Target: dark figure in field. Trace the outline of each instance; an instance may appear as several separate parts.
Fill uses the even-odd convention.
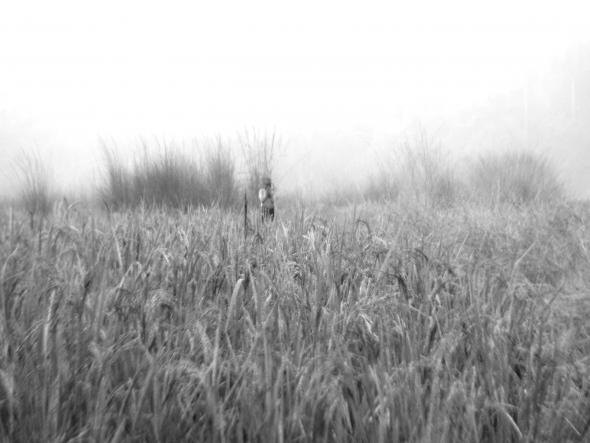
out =
[[[261,209],[262,221],[274,221],[275,210],[274,205],[274,200],[272,192],[272,183],[270,178],[264,177],[262,180],[262,187],[260,188],[258,196],[260,201]]]

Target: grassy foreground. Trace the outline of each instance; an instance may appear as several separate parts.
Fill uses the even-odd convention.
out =
[[[590,440],[590,207],[580,203],[555,207],[491,210],[472,207],[439,210],[393,205],[370,205],[338,211],[326,220],[299,209],[244,239],[241,214],[213,210],[173,211],[137,209],[113,215],[92,213],[82,208],[57,208],[47,221],[30,226],[24,214],[0,213],[0,440],[19,442],[223,441],[250,442],[324,441],[329,442],[586,442]]]

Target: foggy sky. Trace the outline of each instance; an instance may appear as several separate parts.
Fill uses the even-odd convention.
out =
[[[283,186],[306,181],[317,163],[330,162],[334,177],[352,172],[361,160],[367,162],[363,148],[380,149],[385,142],[419,121],[440,131],[454,146],[475,149],[473,132],[485,133],[484,124],[466,124],[459,116],[503,96],[517,96],[533,74],[546,69],[569,48],[589,39],[590,13],[582,2],[497,1],[486,5],[468,1],[377,2],[307,1],[286,4],[270,1],[146,2],[19,1],[0,6],[0,196],[14,188],[13,161],[21,149],[37,149],[45,154],[60,182],[76,188],[97,178],[95,163],[99,160],[98,137],[120,140],[120,149],[131,149],[138,137],[159,137],[183,140],[214,134],[232,135],[246,127],[277,130],[289,142],[283,165],[296,164]],[[537,146],[557,136],[538,132]],[[569,149],[573,154],[582,148],[572,141]]]

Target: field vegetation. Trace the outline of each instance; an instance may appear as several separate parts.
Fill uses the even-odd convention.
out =
[[[46,161],[38,150],[26,151],[23,150],[15,166],[17,180],[22,184],[20,192],[18,197],[22,208],[28,215],[31,223],[33,223],[35,218],[44,217],[50,212],[55,198],[55,190],[53,184],[53,178],[50,170],[47,166]]]
[[[228,148],[220,138],[200,148],[195,146],[191,153],[169,144],[158,145],[156,150],[146,142],[142,143],[142,152],[131,164],[127,164],[120,156],[116,146],[102,145],[105,163],[105,183],[100,192],[102,200],[111,208],[118,209],[135,207],[141,204],[149,206],[164,206],[180,208],[191,206],[217,206],[226,208],[236,203],[238,194],[234,160]]]
[[[231,202],[237,186],[229,157],[221,150],[201,166],[167,153],[127,170],[111,156],[102,207],[61,201],[35,219],[18,207],[3,206],[0,217],[0,440],[15,442],[156,441],[297,442],[586,442],[590,437],[590,206],[583,202],[560,202],[558,182],[540,159],[499,155],[462,182],[452,169],[413,149],[412,180],[381,175],[393,185],[373,198],[350,197],[336,204],[299,200],[280,207],[278,221],[264,226],[251,208],[246,221],[240,204]],[[210,200],[190,200],[197,189]],[[213,200],[207,189],[222,189]]]

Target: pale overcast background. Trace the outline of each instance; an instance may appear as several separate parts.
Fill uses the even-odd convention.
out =
[[[348,174],[376,159],[366,154],[393,142],[396,135],[417,124],[424,125],[453,149],[468,151],[527,143],[544,149],[576,178],[575,191],[585,193],[590,154],[587,133],[590,112],[574,119],[566,113],[555,117],[559,127],[547,131],[550,112],[530,127],[526,140],[502,127],[519,126],[520,111],[508,112],[511,103],[521,103],[523,88],[531,88],[538,103],[551,103],[549,96],[569,74],[569,60],[576,59],[575,50],[583,54],[573,76],[590,78],[590,65],[586,71],[583,45],[590,41],[590,7],[583,2],[503,1],[404,1],[394,2],[298,1],[294,2],[268,1],[53,1],[4,1],[0,7],[0,196],[14,190],[13,164],[20,150],[37,149],[51,164],[61,184],[78,189],[96,178],[99,137],[117,140],[121,149],[131,149],[139,136],[183,140],[219,134],[232,136],[244,128],[275,129],[286,142],[280,185],[286,188],[302,184],[318,171],[333,176]],[[590,102],[590,93],[579,99]]]

